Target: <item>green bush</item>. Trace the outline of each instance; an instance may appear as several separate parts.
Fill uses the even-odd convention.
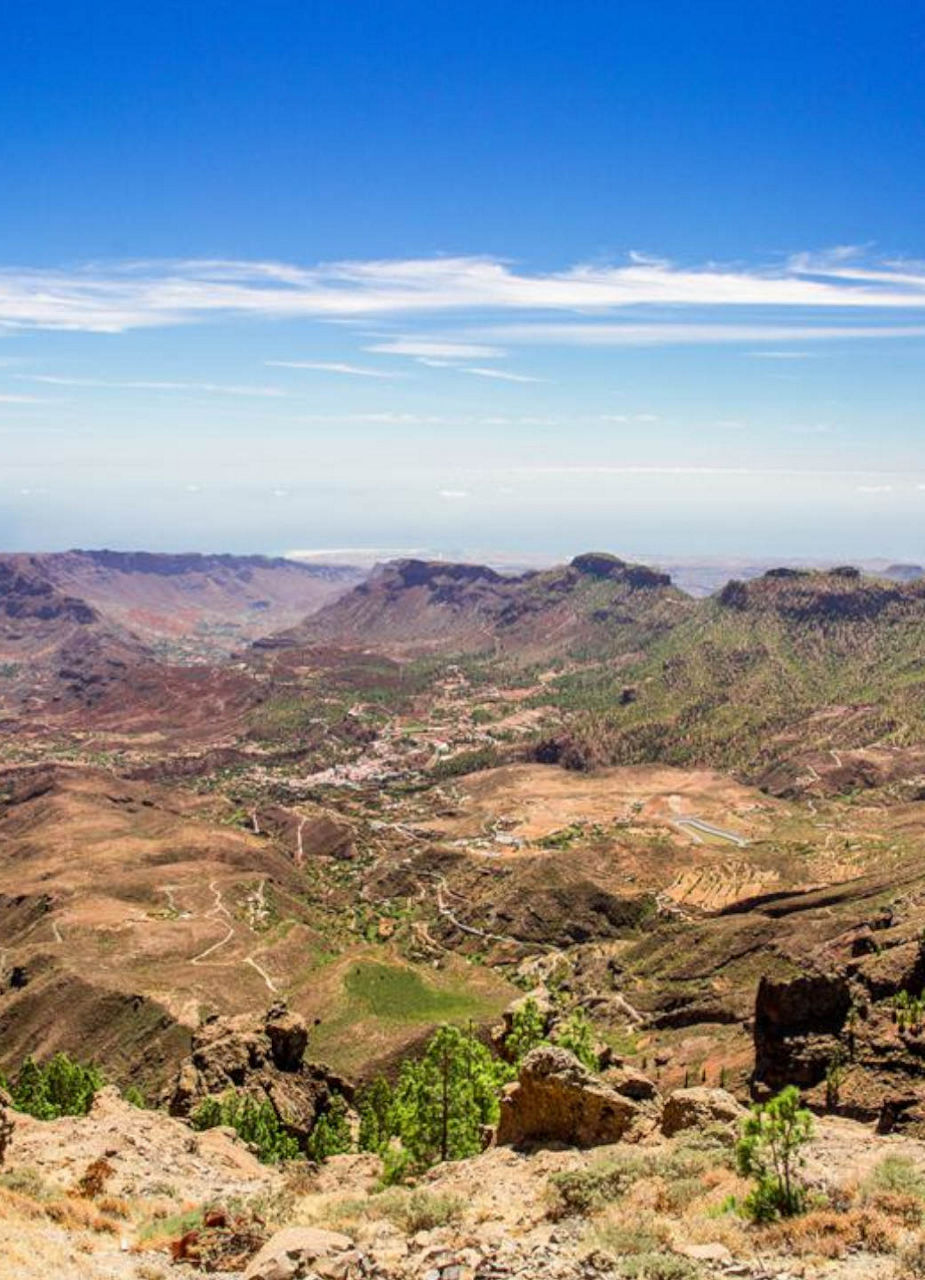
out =
[[[321,1163],[331,1156],[349,1152],[353,1144],[351,1132],[347,1117],[347,1105],[342,1095],[334,1094],[326,1109],[317,1119],[306,1144],[305,1152],[308,1159]]]
[[[297,1140],[285,1131],[276,1112],[268,1098],[258,1099],[246,1094],[230,1091],[219,1096],[211,1096],[203,1100],[193,1112],[190,1118],[195,1129],[204,1130],[221,1125],[232,1127],[244,1141],[253,1145],[260,1160],[268,1165],[295,1158],[300,1154]]]
[[[591,1022],[584,1010],[577,1007],[554,1033],[554,1043],[570,1051],[590,1070],[596,1072],[599,1067],[599,1058],[594,1045],[594,1035]]]
[[[96,1067],[75,1062],[62,1052],[43,1064],[37,1064],[31,1056],[24,1060],[17,1077],[9,1091],[14,1108],[42,1120],[50,1120],[66,1115],[83,1115],[88,1112],[96,1094],[103,1086],[103,1077]]]
[[[909,1157],[895,1154],[888,1154],[883,1157],[871,1171],[863,1184],[863,1190],[868,1193],[881,1193],[895,1195],[913,1196],[925,1200],[925,1171]]]
[[[546,1031],[546,1021],[535,998],[529,997],[515,1010],[512,1021],[512,1027],[505,1040],[505,1050],[516,1066],[532,1049],[547,1042]]]
[[[800,1094],[796,1087],[789,1085],[767,1103],[753,1106],[743,1125],[742,1135],[736,1145],[737,1168],[741,1175],[754,1178],[756,1184],[744,1202],[744,1210],[754,1221],[765,1222],[802,1212],[805,1207],[806,1193],[799,1176],[803,1161],[803,1150],[812,1136],[812,1116],[800,1103]]]

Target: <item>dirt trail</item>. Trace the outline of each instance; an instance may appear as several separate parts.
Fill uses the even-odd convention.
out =
[[[227,927],[228,931],[224,937],[211,945],[189,961],[194,965],[200,964],[205,958],[228,943],[235,935],[235,929],[230,913],[224,904],[222,892],[217,886],[215,880],[209,882],[209,888],[215,897],[215,904],[202,918],[217,918],[218,915],[223,914],[227,917]]]

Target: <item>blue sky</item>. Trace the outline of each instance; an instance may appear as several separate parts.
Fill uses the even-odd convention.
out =
[[[925,17],[919,4],[589,2],[209,2],[141,5],[47,2],[6,6],[0,62],[0,546],[28,548],[87,545],[253,550],[340,547],[565,553],[594,545],[630,553],[925,558],[925,495]]]

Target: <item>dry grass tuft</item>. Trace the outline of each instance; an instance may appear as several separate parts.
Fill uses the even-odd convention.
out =
[[[839,1212],[828,1209],[811,1211],[805,1214],[782,1220],[760,1230],[761,1248],[772,1251],[788,1252],[801,1257],[813,1256],[831,1259],[843,1257],[850,1250],[861,1249],[878,1254],[894,1253],[899,1246],[899,1234],[895,1223],[877,1210],[866,1207]]]

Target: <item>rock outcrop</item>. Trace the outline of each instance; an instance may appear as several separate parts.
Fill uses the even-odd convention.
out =
[[[670,1137],[684,1130],[706,1128],[718,1125],[736,1127],[746,1111],[732,1095],[722,1088],[692,1087],[674,1091],[666,1099],[662,1115],[661,1130],[666,1137]]]
[[[171,1115],[188,1117],[205,1098],[234,1090],[269,1100],[284,1127],[303,1147],[317,1119],[337,1093],[350,1101],[354,1093],[349,1082],[331,1073],[325,1066],[305,1061],[310,1033],[303,1017],[288,1010],[283,1003],[270,1008],[264,1018],[256,1023],[251,1017],[212,1017],[195,1032],[190,1055],[180,1066],[168,1100]]]
[[[640,1138],[648,1125],[645,1111],[635,1102],[586,1069],[571,1052],[555,1046],[539,1046],[528,1054],[522,1064],[517,1082],[507,1087],[501,1102],[497,1138],[498,1145],[517,1145],[550,1141],[561,1142],[580,1147],[590,1147]]]
[[[360,1258],[350,1238],[340,1233],[313,1227],[289,1227],[276,1232],[251,1261],[244,1274],[244,1280],[300,1280],[307,1276],[348,1277],[358,1273],[357,1268]]]

